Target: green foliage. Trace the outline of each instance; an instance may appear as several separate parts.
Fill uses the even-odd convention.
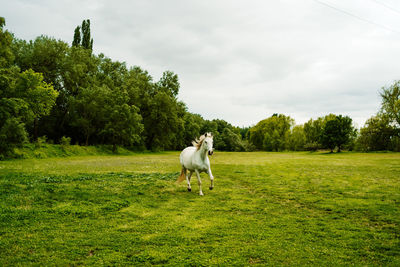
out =
[[[87,20],[83,20],[81,28],[82,32],[82,44],[80,45],[86,49],[90,49],[88,50],[92,51],[93,45],[93,39],[91,38],[90,27],[90,21],[88,18]]]
[[[384,114],[379,114],[374,116],[367,120],[364,127],[360,129],[360,134],[357,140],[357,150],[368,152],[369,151],[375,151],[390,150],[392,149],[391,145],[392,141],[396,136],[396,132],[394,127],[390,124],[390,120],[388,116]]]
[[[71,125],[76,127],[78,132],[80,132],[85,139],[86,146],[89,145],[89,138],[95,133],[99,131],[103,128],[106,121],[105,117],[107,112],[105,108],[112,95],[111,91],[108,87],[104,86],[100,87],[92,86],[88,88],[82,88],[78,94],[75,98],[71,98],[70,105],[70,111]]]
[[[305,137],[304,126],[302,125],[297,125],[292,128],[290,132],[288,132],[288,137],[286,137],[287,143],[286,142],[287,147],[285,147],[289,150],[294,151],[301,151],[305,149],[306,135]]]
[[[93,49],[93,39],[91,38],[90,27],[90,21],[89,19],[81,21],[83,22],[81,26],[77,26],[74,31],[74,35],[72,45],[74,47],[76,47],[80,46],[87,50],[92,51]]]
[[[29,107],[32,112],[34,118],[37,119],[41,117],[49,114],[51,110],[55,103],[58,93],[53,87],[53,86],[43,81],[43,76],[41,73],[37,73],[32,70],[28,70],[21,73],[16,85],[16,96],[23,99],[28,103]]]
[[[398,135],[392,137],[390,145],[390,149],[391,151],[400,152],[400,136]]]
[[[74,34],[72,45],[76,47],[80,45],[81,41],[80,25],[79,27],[78,25],[75,29]]]
[[[332,120],[336,118],[336,115],[332,114],[330,114],[323,117],[320,117],[315,120],[311,119],[307,122],[304,125],[304,132],[306,140],[305,139],[305,144],[304,146],[306,150],[315,151],[321,148],[326,148],[328,147],[322,145],[322,140],[321,140],[323,132],[323,130],[327,122],[327,121]]]
[[[46,145],[47,141],[47,136],[40,136],[42,137],[38,137],[35,143],[35,145],[37,148],[44,147]]]
[[[8,31],[4,31],[3,28],[5,25],[5,19],[2,17],[0,17],[0,69],[3,68],[9,67],[13,61],[14,57],[14,56],[11,49],[11,45],[13,37],[12,36]]]
[[[15,64],[23,71],[31,69],[36,72],[41,73],[45,82],[52,85],[57,91],[61,91],[63,88],[63,83],[62,78],[66,70],[64,66],[68,49],[68,44],[62,41],[43,35],[38,37],[33,41],[28,42],[18,39],[14,39],[12,47],[15,57]]]
[[[5,120],[4,123],[0,123],[0,157],[9,156],[12,154],[14,148],[22,146],[26,142],[28,141],[27,133],[25,129],[24,124],[14,117],[12,117]]]
[[[112,105],[108,105],[106,109],[107,113],[107,122],[102,133],[109,141],[113,146],[113,152],[116,152],[116,146],[119,145],[132,146],[132,145],[140,143],[141,138],[140,135],[143,130],[143,126],[141,123],[142,118],[138,112],[139,112],[138,108],[134,106],[130,106],[122,101],[118,101],[122,98],[118,97]]]
[[[306,150],[316,151],[320,146],[321,148],[320,141],[321,135],[323,127],[323,118],[319,118],[316,120],[310,119],[309,121],[304,124],[304,132],[306,140],[306,142],[305,146]]]
[[[49,114],[51,110],[55,103],[58,93],[53,87],[53,86],[43,81],[43,77],[41,73],[37,73],[30,69],[21,73],[19,78],[16,84],[16,96],[24,100],[28,105],[33,121],[33,126],[34,138],[36,141],[38,129],[38,122],[41,117]]]
[[[42,142],[39,146],[37,142],[33,143],[25,143],[22,145],[15,146],[12,152],[8,154],[6,158],[13,159],[11,158],[20,159],[48,159],[52,161],[56,160],[55,158],[75,156],[84,157],[82,156],[119,155],[131,155],[134,153],[132,151],[121,147],[118,147],[114,153],[112,145],[87,146],[71,145],[70,143],[72,139],[66,136],[64,140],[60,140],[60,144],[51,144]]]
[[[179,122],[180,118],[178,116],[177,103],[170,95],[163,91],[158,91],[150,101],[148,106],[149,112],[148,116],[143,117],[144,123],[146,130],[146,146],[152,150],[162,150],[167,149],[172,146],[172,142],[179,126]]]
[[[259,122],[256,126],[252,127],[249,131],[249,140],[256,148],[260,150],[273,151],[280,151],[284,150],[287,145],[287,141],[286,139],[291,128],[294,124],[294,120],[288,116],[281,114],[275,114],[270,117]]]
[[[247,149],[252,149],[252,146],[248,145],[246,141],[242,139],[240,132],[240,128],[232,126],[231,124],[223,120],[217,119],[211,121],[209,120],[205,120],[201,129],[201,134],[208,132],[213,133],[214,138],[214,149],[222,151],[244,151]]]
[[[8,30],[4,31],[3,28],[5,25],[5,19],[2,17],[0,17],[0,69],[10,67],[14,59],[14,56],[11,49],[11,45],[13,38],[12,34],[7,31]]]
[[[251,127],[244,127],[240,128],[240,134],[243,140],[250,138],[249,137],[249,131]]]
[[[240,134],[235,133],[233,130],[228,127],[224,128],[221,134],[221,138],[224,145],[224,146],[219,148],[219,150],[226,151],[245,151],[246,147],[242,141]]]
[[[186,112],[184,116],[184,129],[185,127],[184,134],[184,141],[181,147],[185,146],[189,146],[196,136],[197,137],[201,135],[201,130],[203,126],[204,122],[204,120],[199,114],[195,114],[187,112]]]
[[[400,81],[395,81],[394,84],[387,88],[382,88],[382,92],[380,94],[382,99],[381,110],[382,113],[387,115],[391,122],[396,124],[396,128],[400,129]]]
[[[157,90],[163,91],[164,92],[172,96],[173,97],[177,97],[179,90],[180,86],[177,75],[170,71],[165,71],[160,79],[156,84]]]
[[[12,35],[7,32],[3,32],[4,20],[0,20],[1,27],[0,32],[1,41],[0,44],[0,52],[5,60],[0,67],[0,111],[1,147],[0,154],[4,156],[11,153],[14,147],[22,145],[27,139],[27,129],[33,128],[34,136],[36,140],[37,132],[38,122],[42,116],[47,116],[54,105],[58,94],[51,85],[43,81],[43,75],[30,69],[21,72],[18,67],[10,65],[11,61],[15,57],[7,56],[10,52],[12,54],[13,48],[18,47],[13,45]],[[16,63],[21,62],[16,57]]]
[[[386,149],[394,151],[400,151],[400,81],[395,81],[389,88],[383,88],[380,94],[382,99],[381,107],[381,111],[375,119],[371,118],[362,134],[361,144],[363,144],[362,149],[365,150]],[[379,133],[376,132],[375,128],[379,129]],[[374,140],[379,144],[373,144]],[[382,144],[385,140],[386,144]]]
[[[71,142],[71,138],[69,137],[67,137],[63,136],[60,140],[60,145],[64,147],[69,146],[70,146]]]
[[[340,115],[332,119],[327,120],[324,126],[321,137],[321,143],[325,148],[329,148],[332,152],[335,147],[337,147],[339,152],[341,151],[342,147],[350,142],[351,138],[354,134],[355,131],[352,125],[352,119],[347,116],[343,117],[344,116]]]

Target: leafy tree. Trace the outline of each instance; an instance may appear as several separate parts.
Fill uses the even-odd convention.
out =
[[[336,147],[336,143],[337,143],[336,139],[339,134],[339,124],[337,120],[330,120],[325,124],[321,137],[321,141],[323,146],[330,149],[332,154],[334,148]]]
[[[64,65],[65,60],[68,49],[68,44],[60,40],[45,36],[38,36],[34,41],[27,42],[23,40],[15,39],[12,46],[15,56],[15,64],[23,71],[31,69],[36,72],[42,73],[43,79],[46,83],[51,83],[56,90],[59,91],[63,89],[62,74],[65,72]]]
[[[127,104],[127,92],[122,91],[120,92],[116,92],[111,95],[112,98],[109,105],[106,106],[106,123],[103,131],[101,132],[106,138],[113,146],[113,152],[116,152],[117,145],[121,145],[130,146],[136,143],[140,143],[141,138],[140,135],[143,130],[142,118],[139,113],[139,109],[135,106]]]
[[[175,99],[172,99],[170,95],[163,91],[159,91],[150,100],[149,115],[143,118],[144,123],[146,131],[146,147],[153,150],[163,150],[172,146],[172,142],[175,138],[175,135],[179,126],[179,120],[177,112],[177,103]]]
[[[389,117],[385,114],[379,114],[372,117],[367,120],[364,127],[360,129],[360,134],[357,140],[357,149],[363,151],[375,151],[390,150],[393,137],[396,136],[396,132],[395,127],[391,126]]]
[[[32,115],[33,120],[34,140],[38,139],[37,138],[37,132],[38,122],[41,117],[49,114],[51,110],[55,103],[56,99],[58,95],[58,92],[54,90],[53,86],[43,81],[43,76],[41,73],[37,73],[32,70],[28,70],[21,73],[16,85],[16,93],[17,97],[22,98],[28,105]]]
[[[394,84],[387,88],[382,87],[382,92],[380,93],[382,100],[381,108],[381,112],[387,115],[391,122],[393,122],[396,126],[396,128],[400,128],[400,81],[396,81]]]
[[[8,118],[0,128],[0,158],[6,156],[12,152],[14,148],[20,146],[24,143],[28,141],[27,134],[25,130],[24,124],[14,117],[10,117],[12,118]]]
[[[304,124],[305,144],[305,148],[308,150],[316,150],[322,146],[321,143],[321,137],[323,126],[323,118],[319,118],[315,120],[311,119],[307,122]]]
[[[87,21],[83,20],[81,28],[82,34],[82,47],[83,47],[92,51],[93,45],[93,39],[91,38],[90,27],[90,21],[89,19],[85,20]]]
[[[72,45],[73,46],[77,47],[78,46],[81,44],[81,39],[80,26],[78,26],[75,28],[74,35]]]
[[[242,141],[240,134],[235,133],[231,128],[227,127],[225,128],[224,128],[221,134],[221,140],[222,138],[224,145],[225,143],[225,147],[220,150],[229,151],[245,151],[245,146],[243,142]]]
[[[4,31],[3,28],[5,25],[5,19],[2,17],[0,17],[0,68],[2,68],[9,67],[12,62],[13,62],[14,58],[14,56],[11,49],[11,45],[13,38],[11,34],[7,31]]]
[[[249,140],[257,149],[269,151],[280,151],[285,149],[287,140],[286,139],[288,132],[294,124],[294,120],[288,116],[281,114],[274,114],[274,115],[257,123],[257,125],[253,127],[249,130]]]
[[[152,78],[147,73],[136,67],[129,71],[127,81],[129,85],[127,91],[130,98],[130,103],[136,103],[140,110],[143,120],[145,130],[144,133],[144,141],[147,148],[152,150],[175,149],[182,147],[184,143],[181,141],[184,137],[184,115],[186,111],[186,107],[183,103],[178,101],[176,97],[179,90],[178,76],[170,72],[164,72],[163,77],[155,84],[151,83]]]
[[[177,97],[179,90],[180,86],[179,82],[178,77],[177,75],[170,71],[165,71],[160,79],[157,83],[156,85],[158,90],[165,92],[173,97]]]
[[[240,128],[240,134],[243,140],[250,138],[249,137],[249,131],[251,127],[244,127]]]
[[[320,148],[323,148],[322,141],[321,141],[323,130],[327,121],[331,120],[336,118],[336,115],[332,114],[330,114],[323,117],[320,117],[315,120],[311,119],[307,122],[304,125],[304,132],[306,140],[305,141],[305,149],[314,151]]]
[[[105,106],[109,100],[111,93],[110,89],[105,86],[92,86],[88,88],[83,88],[75,98],[71,102],[70,109],[70,113],[72,117],[71,126],[76,127],[78,132],[81,132],[85,139],[85,145],[88,146],[89,144],[89,139],[94,133],[99,132],[104,127],[106,113]]]
[[[333,152],[334,147],[338,147],[338,152],[340,152],[343,146],[348,143],[351,139],[352,135],[354,135],[354,129],[352,125],[352,119],[347,116],[343,117],[341,114],[334,119],[328,120],[325,124],[321,137],[321,141],[324,147],[329,148]]]
[[[92,51],[93,47],[93,39],[91,38],[90,25],[90,21],[89,19],[81,21],[83,22],[81,26],[77,26],[74,31],[74,35],[72,45],[74,47],[82,46],[82,47],[91,51]]]
[[[23,71],[30,70],[30,69],[43,74],[43,81],[52,85],[59,94],[57,98],[55,107],[51,110],[50,114],[42,116],[38,122],[37,131],[37,136],[45,135],[54,140],[59,140],[61,136],[66,135],[67,130],[65,126],[65,120],[67,112],[67,104],[66,95],[67,91],[65,89],[64,76],[68,74],[68,69],[65,68],[69,51],[68,43],[45,36],[39,36],[33,41],[27,42],[23,40],[14,39],[12,47],[15,55],[15,64]]]
[[[214,137],[214,149],[222,151],[242,151],[246,150],[249,146],[242,138],[240,132],[240,128],[232,126],[232,125],[224,120],[216,119],[211,121],[209,120],[204,120],[203,125],[200,131],[201,134],[208,132],[212,133]]]
[[[12,50],[12,43],[13,39],[12,34],[2,28],[5,26],[5,19],[0,16],[0,159],[8,155],[13,151],[14,147],[21,145],[28,140],[25,125],[21,122],[21,118],[25,117],[28,114],[29,110],[27,103],[23,100],[16,97],[16,83],[19,77],[19,69],[13,65],[14,57]]]
[[[288,137],[286,138],[287,142],[287,149],[294,151],[299,151],[303,150],[305,146],[306,138],[303,125],[297,125],[293,127],[289,133],[288,131]]]
[[[199,114],[195,114],[188,112],[186,112],[184,116],[184,139],[183,148],[186,146],[190,146],[193,139],[201,135],[202,134],[201,130],[203,126],[204,122],[204,119]]]
[[[177,127],[175,130],[174,138],[172,141],[172,145],[167,149],[176,150],[180,150],[186,147],[185,139],[187,135],[186,132],[188,126],[186,123],[185,116],[188,112],[186,105],[186,104],[180,101],[177,101],[177,116],[178,118]]]
[[[64,63],[64,71],[62,75],[62,82],[64,86],[63,90],[66,96],[76,96],[81,88],[86,88],[95,83],[96,83],[95,79],[98,69],[100,59],[96,57],[92,57],[90,51],[81,47],[71,47],[67,52],[66,57]]]
[[[106,57],[102,53],[98,57],[98,61],[96,62],[97,66],[97,71],[94,72],[95,77],[96,81],[99,85],[105,85],[112,89],[118,89],[123,87],[125,83],[125,79],[127,79],[128,71],[124,62],[114,61]]]

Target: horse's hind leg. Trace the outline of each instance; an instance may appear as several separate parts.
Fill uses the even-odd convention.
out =
[[[190,182],[192,174],[192,171],[189,171],[189,174],[186,173],[186,178],[188,186],[188,188],[187,188],[189,192],[191,191],[191,187]]]

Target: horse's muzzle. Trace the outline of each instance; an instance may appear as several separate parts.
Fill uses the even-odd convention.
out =
[[[209,149],[208,154],[209,155],[211,155],[209,156],[213,155],[213,151],[212,150],[210,151]]]

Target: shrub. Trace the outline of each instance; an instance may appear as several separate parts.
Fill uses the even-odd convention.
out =
[[[396,136],[392,137],[392,138],[390,146],[391,150],[396,152],[400,152],[400,138],[399,136]]]
[[[319,148],[320,144],[316,142],[308,142],[310,143],[306,143],[304,146],[305,150],[310,151],[317,151]]]
[[[35,143],[36,148],[44,147],[44,144],[45,146],[47,140],[47,136],[40,136],[42,137],[38,137],[37,141]]]
[[[63,146],[69,146],[71,142],[71,138],[69,137],[67,137],[63,136],[60,140],[60,145]]]
[[[9,156],[13,151],[15,147],[18,147],[27,142],[28,138],[23,122],[22,124],[18,119],[14,118],[8,118],[0,129],[0,153],[2,156],[2,158]]]

